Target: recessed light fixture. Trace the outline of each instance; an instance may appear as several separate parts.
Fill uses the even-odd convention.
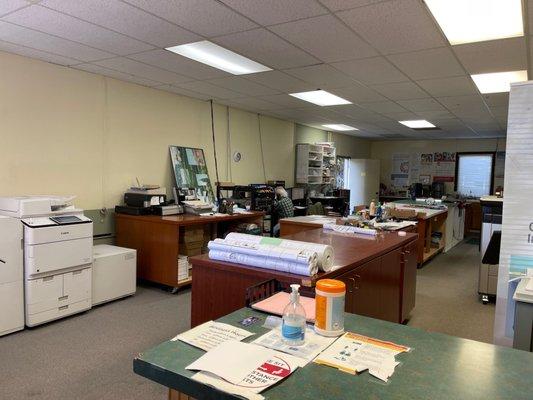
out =
[[[170,47],[165,48],[169,51],[222,70],[235,75],[241,75],[262,72],[271,70],[272,69],[229,50],[208,41],[197,42]]]
[[[496,73],[476,74],[471,76],[479,90],[483,94],[495,93],[510,92],[510,83],[527,81],[528,77],[526,70],[519,70],[521,71],[500,72]]]
[[[424,0],[449,41],[453,45],[499,39],[523,36],[524,34],[522,15],[522,0]]]
[[[412,129],[432,129],[436,128],[436,126],[426,120],[406,120],[402,121],[399,121],[399,123]]]
[[[316,91],[311,91],[295,93],[292,93],[289,95],[311,103],[321,106],[328,106],[339,105],[352,104],[351,102],[326,91],[322,90],[314,90]]]
[[[359,130],[356,128],[348,125],[342,124],[324,124],[323,127],[334,130],[339,131],[350,131]]]

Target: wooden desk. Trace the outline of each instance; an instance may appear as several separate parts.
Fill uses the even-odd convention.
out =
[[[261,394],[270,400],[285,400],[289,399],[308,400],[331,399],[361,400],[365,399],[398,400],[424,399],[439,400],[459,399],[464,400],[482,399],[515,400],[532,400],[531,377],[533,373],[533,353],[435,333],[429,333],[419,329],[351,314],[345,314],[345,330],[412,347],[412,352],[397,355],[396,359],[401,362],[386,385],[366,372],[356,376],[311,362],[304,367],[298,369],[279,384],[266,390]],[[237,400],[241,398],[192,380],[195,371],[185,370],[187,366],[205,353],[201,350],[179,341],[166,341],[138,355],[133,362],[133,370],[137,374],[182,393],[186,396],[199,399]],[[245,329],[257,334],[265,334],[267,330],[261,327],[266,315],[250,309],[241,309],[219,320],[241,328],[238,322],[249,316],[256,316],[260,318],[259,322]],[[249,342],[259,337],[255,335],[244,340]]]
[[[240,223],[257,223],[262,229],[264,212],[251,212],[247,214],[239,214],[220,216],[198,216],[187,214],[172,216],[135,216],[116,213],[116,245],[136,249],[137,253],[137,277],[143,279],[176,288],[180,286],[177,279],[177,263],[179,252],[180,229],[189,226],[203,226],[207,224],[211,226],[212,237],[218,237],[228,230],[233,230],[234,226]]]
[[[285,237],[304,231],[316,229],[323,226],[324,223],[335,223],[337,219],[336,217],[332,217],[317,215],[309,215],[305,216],[297,216],[283,219],[279,220],[280,226],[280,237]]]
[[[221,317],[244,306],[246,289],[263,281],[274,278],[280,281],[285,287],[294,282],[301,284],[303,293],[313,296],[316,280],[324,278],[341,279],[347,286],[345,311],[396,322],[403,322],[414,307],[416,291],[416,234],[410,233],[403,237],[393,232],[379,233],[376,237],[330,232],[323,232],[322,227],[287,237],[294,240],[331,245],[334,249],[334,270],[327,273],[321,272],[311,277],[286,273],[212,260],[206,255],[191,258],[194,278],[192,284],[191,327]]]

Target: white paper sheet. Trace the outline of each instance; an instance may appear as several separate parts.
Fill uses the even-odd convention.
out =
[[[273,329],[265,334],[254,340],[252,343],[276,350],[302,358],[308,362],[313,360],[317,356],[325,349],[331,345],[338,337],[329,337],[321,336],[315,333],[314,329],[307,327],[305,337],[305,343],[300,346],[292,346],[283,342],[280,328]]]
[[[192,329],[177,335],[171,341],[179,340],[204,350],[208,351],[227,341],[240,341],[254,334],[250,332],[233,326],[228,324],[213,321],[209,321]]]
[[[226,341],[206,353],[201,357],[185,368],[189,370],[196,370],[210,373],[231,383],[251,389],[256,388],[262,390],[287,376],[300,366],[306,365],[304,360],[293,356],[252,344],[235,341]]]
[[[371,229],[361,228],[353,226],[348,225],[326,224],[324,224],[323,229],[325,230],[329,230],[342,233],[347,233],[362,234],[366,235],[373,236],[377,235],[377,231],[375,229]]]
[[[395,355],[408,350],[410,348],[348,332],[315,358],[314,362],[320,364],[328,365],[349,373],[355,374],[368,369],[370,374],[386,382],[393,373],[395,368],[399,364],[395,359]]]

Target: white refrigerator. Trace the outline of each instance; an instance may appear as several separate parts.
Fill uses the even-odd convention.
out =
[[[364,205],[368,206],[373,198],[377,203],[379,196],[380,172],[380,161],[373,159],[350,159],[349,162],[347,187],[350,191],[350,209],[352,212],[355,206]]]

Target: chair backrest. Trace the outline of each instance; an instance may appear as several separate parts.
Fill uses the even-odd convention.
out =
[[[271,280],[263,281],[256,285],[246,288],[245,301],[246,307],[250,307],[254,303],[258,302],[267,298],[278,292],[282,291],[283,287],[279,281],[275,279],[269,279]]]

